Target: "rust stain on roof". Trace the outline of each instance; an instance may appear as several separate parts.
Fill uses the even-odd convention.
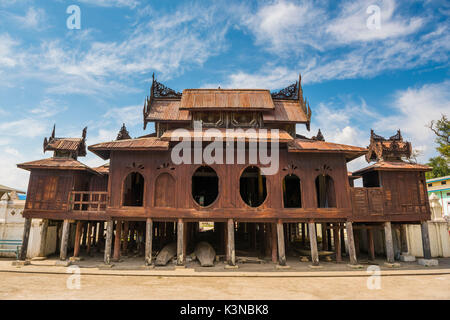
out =
[[[211,141],[221,137],[224,141],[230,139],[236,140],[241,139],[245,139],[245,141],[251,141],[255,140],[260,141],[268,141],[277,140],[281,143],[285,143],[293,140],[292,136],[284,130],[278,129],[278,135],[276,136],[274,130],[260,129],[233,129],[215,128],[213,129],[193,130],[192,129],[168,130],[162,135],[161,139],[167,141],[178,141],[184,138],[189,138],[193,140]]]
[[[305,123],[309,121],[307,116],[300,105],[300,101],[296,100],[275,100],[274,103],[275,109],[270,111],[264,112],[263,115],[263,122],[284,122],[301,123]]]
[[[191,116],[188,110],[180,110],[180,100],[174,100],[163,99],[159,100],[154,100],[152,103],[149,114],[145,117],[147,121],[181,121],[185,122],[191,120]]]
[[[242,89],[185,89],[182,94],[180,110],[263,110],[271,110],[275,108],[271,95],[269,90],[255,89],[250,89],[246,90]]]
[[[71,170],[84,170],[92,172],[96,172],[86,165],[76,160],[67,158],[57,158],[53,157],[50,158],[39,160],[18,164],[17,167],[28,170],[33,169],[50,169]]]
[[[405,171],[429,171],[433,169],[426,165],[419,164],[406,162],[402,161],[379,161],[367,167],[354,172],[353,171],[353,175],[360,175],[365,172],[376,170],[384,170],[388,171],[392,170]]]
[[[78,138],[59,138],[51,142],[46,146],[46,150],[57,150],[72,151],[76,151],[79,147],[83,140],[84,139]]]

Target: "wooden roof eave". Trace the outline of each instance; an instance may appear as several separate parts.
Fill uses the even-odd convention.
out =
[[[412,171],[425,172],[430,171],[433,169],[430,167],[427,168],[423,167],[396,167],[398,168],[375,167],[372,165],[358,170],[353,173],[353,175],[357,175],[361,176],[363,174],[373,171]]]
[[[93,169],[89,167],[67,167],[49,166],[31,165],[21,164],[17,164],[17,167],[28,171],[35,170],[50,170],[71,171],[85,171],[96,175],[100,175],[100,173]]]

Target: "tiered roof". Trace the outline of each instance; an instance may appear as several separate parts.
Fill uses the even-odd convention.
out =
[[[79,156],[86,156],[86,148],[85,141],[87,130],[87,126],[83,129],[81,138],[65,138],[55,137],[55,125],[54,125],[51,136],[48,139],[44,137],[43,148],[44,152],[49,151],[54,151],[55,157],[62,153],[68,154],[75,159]]]

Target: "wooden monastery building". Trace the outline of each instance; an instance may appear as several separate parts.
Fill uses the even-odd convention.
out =
[[[363,251],[371,259],[375,259],[374,232],[381,232],[384,251],[388,262],[394,262],[394,230],[398,230],[401,248],[405,245],[404,224],[422,224],[424,258],[431,258],[427,224],[430,214],[424,174],[430,167],[410,162],[411,144],[403,140],[400,132],[387,139],[372,133],[369,148],[332,143],[325,140],[320,131],[312,139],[296,134],[296,125],[303,124],[309,130],[312,112],[302,92],[301,80],[277,93],[259,89],[186,89],[180,94],[153,79],[150,94],[146,99],[143,111],[144,130],[149,122],[154,123],[155,132],[136,138],[131,138],[124,124],[115,141],[94,144],[87,149],[109,163],[97,168],[89,168],[77,159],[86,155],[86,127],[81,138],[57,138],[54,127],[50,137],[44,140],[44,151],[54,152],[51,158],[19,164],[18,168],[31,171],[24,214],[26,219],[21,259],[26,255],[31,219],[41,219],[59,228],[58,244],[60,260],[77,259],[81,252],[104,252],[104,263],[109,264],[131,253],[141,255],[147,265],[153,264],[157,255],[165,248],[169,257],[172,251],[178,265],[184,265],[189,254],[194,251],[198,243],[206,242],[231,266],[235,266],[240,255],[259,257],[284,265],[291,253],[307,252],[314,266],[319,264],[319,250],[330,252],[337,262],[347,259],[354,265]],[[269,150],[277,170],[267,175],[269,165],[261,156],[250,161],[259,143],[277,147]],[[347,163],[363,155],[372,164],[354,173],[347,172]],[[179,157],[193,161],[180,163],[174,160],[174,151],[181,143],[190,148],[178,153]],[[215,159],[227,156],[226,160],[213,163],[200,156],[209,152]],[[200,222],[210,222],[214,227],[208,231],[203,231]],[[362,177],[363,187],[354,187],[352,181]],[[224,149],[222,156],[217,148],[211,153],[211,143]],[[242,151],[243,158],[236,152],[228,156],[227,149]]]

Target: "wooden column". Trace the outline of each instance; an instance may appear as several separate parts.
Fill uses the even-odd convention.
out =
[[[64,220],[63,225],[62,236],[61,240],[60,255],[60,260],[65,260],[67,259],[68,239],[69,239],[70,225],[69,220]]]
[[[302,240],[302,245],[304,246],[306,242],[306,232],[305,223],[301,223],[301,230],[302,238],[301,242]]]
[[[93,229],[92,242],[92,246],[96,246],[98,241],[97,242],[98,224],[97,222],[93,222]]]
[[[83,228],[82,243],[82,247],[85,248],[86,248],[87,244],[87,224],[88,224],[87,222],[83,222]]]
[[[272,259],[272,262],[275,263],[278,261],[277,239],[277,227],[275,223],[272,223],[271,226],[271,247],[272,251],[271,255]]]
[[[345,252],[346,253],[347,251],[345,243],[345,237],[344,232],[343,225],[344,224],[340,223],[338,225],[343,228],[340,228],[340,236],[341,252]]]
[[[424,259],[432,259],[430,243],[429,234],[428,222],[426,221],[422,221],[421,224],[422,243],[423,249]]]
[[[331,231],[328,227],[331,225],[328,223],[325,225],[327,226],[326,231],[327,235],[328,251],[331,251],[332,249]]]
[[[89,255],[91,251],[92,241],[92,223],[90,222],[88,222],[86,232],[87,235],[86,242],[87,247],[86,251],[88,255]]]
[[[39,257],[45,257],[46,241],[48,230],[48,226],[49,222],[48,219],[43,219],[42,222],[40,236],[40,240]]]
[[[228,264],[231,266],[236,266],[235,251],[234,223],[233,219],[228,219],[227,224],[227,250]]]
[[[322,247],[321,247],[323,251],[329,250],[328,249],[328,245],[327,232],[326,225],[325,223],[321,223],[322,241]]]
[[[123,255],[127,255],[128,253],[128,246],[129,228],[129,222],[127,221],[124,222],[123,239],[124,237],[122,252],[123,250]]]
[[[146,221],[146,229],[145,248],[145,263],[147,266],[152,264],[152,250],[153,230],[153,223],[152,219],[148,218]]]
[[[333,235],[334,245],[336,257],[336,262],[342,262],[342,257],[340,241],[340,230],[339,225],[333,224]]]
[[[31,227],[32,219],[30,218],[25,218],[23,234],[22,239],[22,244],[21,249],[19,255],[19,260],[26,260],[27,251],[28,247],[29,237]]]
[[[375,254],[374,241],[373,232],[372,228],[368,228],[367,231],[368,246],[368,250],[369,260],[374,261],[375,259]]]
[[[390,263],[394,263],[394,249],[393,244],[392,231],[391,222],[385,222],[384,224],[385,238],[386,254],[387,262]]]
[[[178,219],[177,228],[177,265],[181,266],[185,264],[184,249],[184,223],[182,219]]]
[[[356,229],[358,230],[354,230],[354,237],[355,251],[357,258],[360,254],[360,230]]]
[[[97,252],[99,252],[101,251],[101,247],[104,247],[105,240],[104,237],[104,223],[103,221],[99,223],[98,238],[97,248]]]
[[[284,236],[284,228],[283,224],[281,220],[277,220],[277,236],[278,242],[277,240],[278,248],[278,259],[279,265],[284,266],[286,265],[285,245]]]
[[[348,221],[344,224],[346,225],[347,236],[348,248],[348,252],[350,260],[350,264],[355,265],[357,264],[357,259],[355,247],[352,222]]]
[[[311,251],[311,257],[313,266],[315,266],[319,265],[319,259],[317,243],[316,227],[315,223],[308,223],[309,236]]]
[[[406,253],[408,252],[408,248],[406,231],[406,226],[405,224],[401,224],[400,227],[400,238],[401,246],[400,244],[401,249],[401,253]]]
[[[105,243],[104,260],[105,264],[109,265],[111,262],[111,254],[112,244],[113,232],[114,222],[115,221],[111,220],[107,222],[106,240]]]
[[[82,227],[82,223],[81,221],[77,221],[76,228],[75,240],[74,247],[74,251],[73,256],[75,257],[79,257],[81,240]]]
[[[115,241],[114,246],[114,250],[113,261],[118,261],[120,260],[121,252],[121,243],[122,225],[122,221],[117,221],[116,228]]]

